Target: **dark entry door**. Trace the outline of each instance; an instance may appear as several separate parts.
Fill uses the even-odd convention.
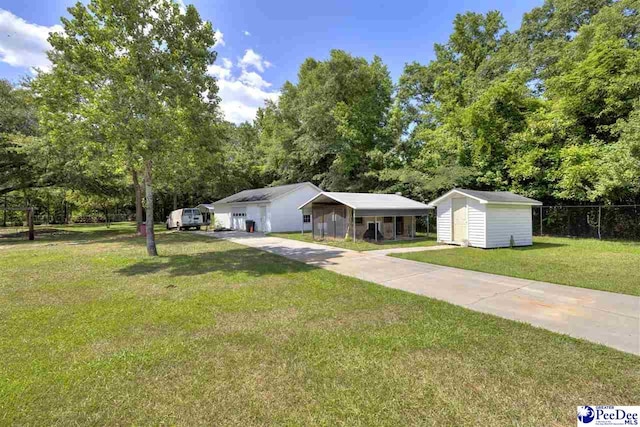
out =
[[[396,231],[396,235],[402,235],[404,230],[404,217],[396,217],[396,225],[395,229]]]

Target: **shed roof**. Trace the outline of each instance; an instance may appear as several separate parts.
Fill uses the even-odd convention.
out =
[[[396,213],[400,214],[405,213],[408,215],[417,215],[426,214],[430,207],[423,203],[395,194],[360,193],[338,192],[322,192],[311,199],[298,208],[301,209],[308,207],[314,203],[319,203],[336,202],[347,206],[361,213],[383,215]]]
[[[429,206],[436,206],[444,200],[457,194],[473,198],[484,204],[528,205],[542,205],[542,202],[507,191],[483,191],[456,188],[429,203]]]
[[[258,202],[270,201],[275,199],[297,189],[297,188],[307,185],[315,187],[318,191],[322,191],[313,184],[309,182],[300,183],[254,189],[245,190],[214,202],[214,204],[227,203]]]

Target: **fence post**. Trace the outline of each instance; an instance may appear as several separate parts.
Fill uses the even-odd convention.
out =
[[[540,236],[544,235],[543,234],[543,207],[541,204],[540,209]]]
[[[601,210],[602,206],[600,204],[598,207],[598,238],[601,239]]]

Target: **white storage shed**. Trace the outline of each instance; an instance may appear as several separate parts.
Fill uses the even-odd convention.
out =
[[[460,189],[454,189],[429,203],[429,207],[437,207],[437,240],[442,243],[464,245],[483,248],[494,248],[514,246],[525,246],[532,245],[532,206],[540,206],[542,202],[509,192],[497,192]]]
[[[241,230],[245,229],[245,220],[255,220],[255,230],[266,233],[273,232],[299,231],[302,223],[305,230],[311,231],[311,212],[306,212],[301,218],[298,206],[321,192],[320,188],[309,182],[300,183],[256,189],[244,190],[213,203],[216,225],[228,228]]]

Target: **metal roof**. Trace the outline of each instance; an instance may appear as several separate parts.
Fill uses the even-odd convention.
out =
[[[462,189],[456,188],[429,203],[429,206],[434,206],[449,197],[455,194],[458,194],[470,197],[479,201],[484,204],[490,203],[501,204],[528,205],[541,205],[542,203],[534,199],[529,198],[507,191],[485,191]]]
[[[300,187],[306,185],[310,185],[316,188],[316,186],[309,182],[300,183],[255,189],[245,190],[214,202],[214,204],[227,203],[238,203],[271,201]]]
[[[199,205],[195,207],[201,211],[201,212],[203,211],[214,212],[214,208],[213,204],[205,203],[201,204],[199,204]]]
[[[391,211],[412,210],[425,210],[432,209],[426,204],[395,194],[359,193],[337,192],[322,192],[298,208],[301,209],[313,203],[320,203],[334,201],[343,204],[356,210],[387,210]]]

